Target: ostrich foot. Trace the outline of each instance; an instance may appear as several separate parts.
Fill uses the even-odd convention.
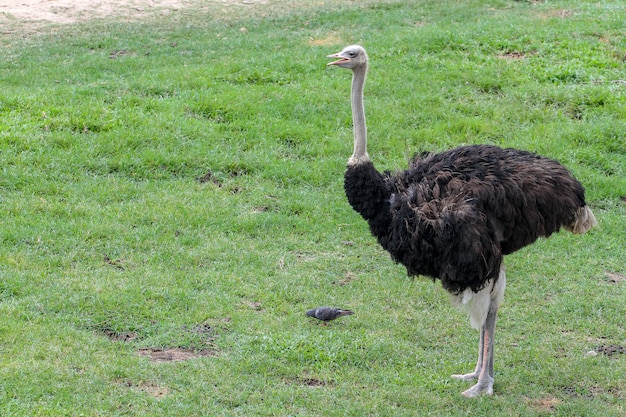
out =
[[[482,380],[479,379],[477,383],[466,391],[462,392],[462,396],[463,395],[468,398],[472,398],[477,397],[481,395],[493,395],[493,378],[490,378]]]
[[[478,379],[479,372],[473,372],[473,373],[463,374],[454,374],[451,376],[453,379],[465,381],[475,380]]]

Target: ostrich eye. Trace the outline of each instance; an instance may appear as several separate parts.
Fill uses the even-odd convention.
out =
[[[349,51],[348,54],[349,57],[354,57],[356,56],[356,52],[352,51]]]

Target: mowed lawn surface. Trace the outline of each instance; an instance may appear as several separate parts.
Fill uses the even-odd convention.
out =
[[[17,21],[0,38],[0,416],[396,416],[622,416],[626,414],[626,50],[625,5],[614,1],[336,1],[296,4],[279,2],[181,9],[165,17],[126,22],[105,19],[70,25],[22,28]],[[349,71],[326,67],[327,56],[354,42],[367,47],[371,63],[365,94],[371,157],[380,170],[402,170],[414,154],[481,142],[530,150],[562,161],[586,187],[588,201],[600,226],[582,237],[562,232],[505,258],[509,283],[496,331],[495,396],[470,400],[459,395],[470,384],[452,380],[449,375],[473,370],[478,336],[437,283],[423,277],[412,279],[374,242],[364,221],[349,207],[343,192],[343,172],[352,148]],[[355,313],[322,327],[303,313],[323,304],[352,309]]]

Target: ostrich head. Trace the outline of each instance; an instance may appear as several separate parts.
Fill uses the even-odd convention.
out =
[[[336,65],[340,67],[351,69],[353,70],[362,68],[367,66],[368,58],[364,48],[358,45],[351,45],[346,47],[340,52],[332,55],[328,55],[328,58],[340,58],[337,60],[329,63],[326,65]]]
[[[344,48],[341,52],[328,56],[328,58],[340,58],[337,60],[329,63],[328,65],[334,65],[352,70],[353,74],[352,80],[351,99],[354,135],[354,153],[348,161],[348,165],[355,165],[369,161],[369,157],[367,153],[367,133],[363,99],[363,89],[366,77],[368,62],[368,57],[363,47],[356,45],[352,45]]]

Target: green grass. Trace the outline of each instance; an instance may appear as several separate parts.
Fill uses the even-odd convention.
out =
[[[333,1],[325,5],[278,3],[245,8],[248,12],[186,10],[161,19],[122,24],[105,20],[3,36],[0,66],[0,240],[0,413],[4,416],[202,416],[414,416],[508,415],[513,416],[623,416],[626,411],[626,355],[586,355],[602,345],[625,346],[626,148],[626,109],[624,7],[617,2],[579,1],[472,1],[367,2]],[[372,62],[366,92],[371,155],[379,169],[401,169],[414,153],[472,143],[491,143],[531,150],[563,161],[583,183],[601,227],[583,236],[558,234],[506,258],[509,286],[498,321],[495,397],[467,400],[459,394],[469,385],[449,379],[450,374],[473,369],[478,336],[461,313],[453,309],[440,285],[425,279],[412,279],[381,250],[343,196],[342,173],[352,145],[348,71],[325,68],[326,57],[352,42],[367,46]],[[315,325],[304,317],[305,309],[326,304],[352,308],[357,314],[326,326]],[[160,363],[138,353],[145,349],[181,348],[205,354],[192,360]]]

